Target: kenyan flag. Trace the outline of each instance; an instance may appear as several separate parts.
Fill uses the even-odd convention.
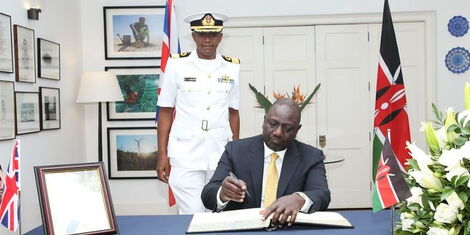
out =
[[[372,198],[373,212],[376,212],[385,208],[396,205],[400,201],[404,200],[411,196],[410,190],[402,174],[402,172],[393,151],[389,141],[386,139],[384,144],[382,153],[378,163],[377,172],[373,192]]]
[[[390,11],[388,4],[388,0],[385,0],[383,16],[379,63],[377,76],[376,99],[374,117],[374,128],[372,178],[374,180],[376,176],[378,162],[386,136],[390,139],[391,144],[393,151],[396,155],[399,162],[403,169],[406,161],[411,157],[406,148],[406,142],[410,140],[410,134],[407,110],[407,104],[399,54]]]

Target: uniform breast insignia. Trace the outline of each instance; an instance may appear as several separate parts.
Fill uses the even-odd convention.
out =
[[[237,58],[226,56],[222,56],[224,60],[225,60],[232,63],[239,64],[240,64],[240,60]]]
[[[221,83],[232,83],[235,81],[232,79],[227,75],[223,75],[222,77],[218,78],[218,82]]]
[[[184,77],[184,82],[196,82],[196,77]]]
[[[178,58],[182,58],[187,57],[192,53],[190,52],[184,52],[177,54],[178,53],[171,54],[170,57],[174,59]]]

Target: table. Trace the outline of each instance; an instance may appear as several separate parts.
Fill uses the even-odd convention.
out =
[[[261,234],[268,235],[273,233],[278,234],[304,234],[313,235],[317,234],[326,235],[340,234],[355,235],[353,234],[362,235],[366,234],[381,235],[391,235],[391,216],[389,210],[384,210],[374,214],[371,209],[367,210],[351,210],[337,211],[350,221],[356,227],[353,229],[342,229],[322,227],[318,227],[295,225],[291,228],[285,228],[267,233],[264,230],[254,231],[216,233],[208,233],[208,235],[222,234],[226,235],[233,234]],[[192,217],[191,215],[149,215],[145,216],[117,216],[117,221],[119,229],[119,234],[126,235],[143,235],[164,234],[173,235],[184,234]],[[43,235],[42,225],[26,233],[26,235]]]

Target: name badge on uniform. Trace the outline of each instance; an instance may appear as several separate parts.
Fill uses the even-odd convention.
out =
[[[196,82],[196,77],[184,77],[184,82]]]
[[[223,75],[222,77],[218,78],[218,82],[221,83],[232,83],[235,81],[232,79],[227,75]]]

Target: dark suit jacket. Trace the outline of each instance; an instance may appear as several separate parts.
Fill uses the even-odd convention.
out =
[[[264,147],[262,135],[252,137],[233,141],[228,143],[212,178],[202,191],[201,198],[206,208],[215,210],[217,206],[217,201],[216,196],[223,180],[232,171],[236,176],[247,184],[247,189],[252,197],[246,195],[243,203],[230,201],[223,210],[229,210],[261,207],[261,201],[264,159]],[[309,212],[313,212],[317,210],[324,210],[328,207],[330,200],[330,192],[327,184],[325,167],[323,162],[324,156],[322,151],[309,145],[294,140],[294,142],[288,147],[284,158],[277,191],[277,198],[297,192],[303,192],[313,201],[313,205],[309,208]]]

